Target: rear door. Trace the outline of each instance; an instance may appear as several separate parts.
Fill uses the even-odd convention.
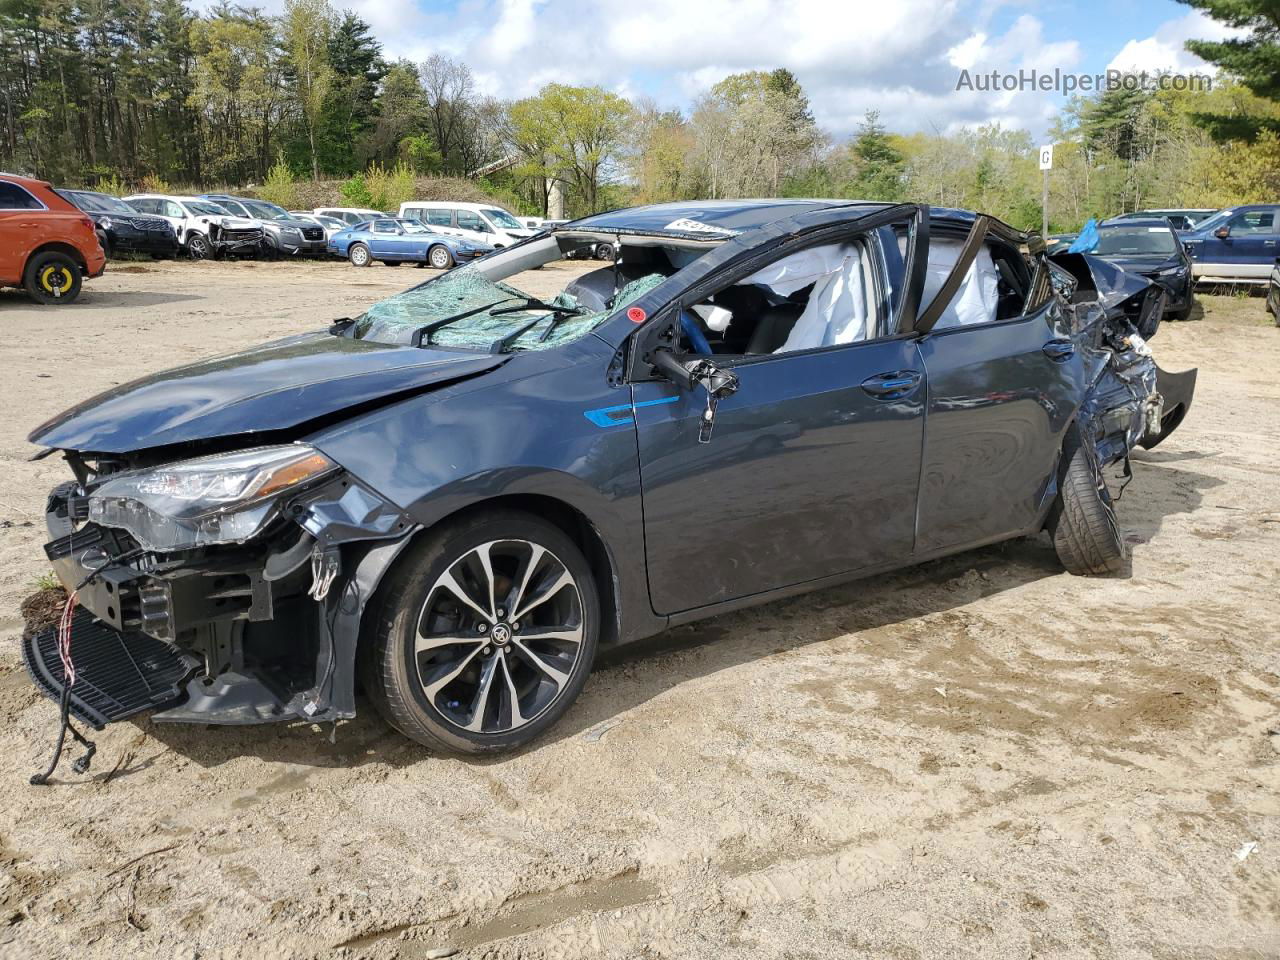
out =
[[[994,293],[995,307],[987,314],[925,307],[917,324],[921,359],[929,387],[919,505],[916,550],[921,556],[1004,539],[1036,528],[1056,490],[1052,482],[1064,433],[1084,388],[1087,363],[1056,298],[1050,291],[1042,263],[1035,275],[1015,248],[978,239],[967,264],[958,259],[937,297],[949,303],[988,302]],[[945,241],[935,236],[931,245],[938,251]],[[987,232],[982,217],[974,232]],[[958,287],[976,284],[964,293]]]
[[[45,205],[31,193],[18,184],[0,178],[0,282],[16,285],[21,282],[23,269],[30,251],[40,242],[47,238],[48,224],[54,219],[45,210]]]
[[[642,476],[645,539],[652,606],[660,614],[672,614],[852,571],[906,562],[911,553],[927,391],[922,364],[913,338],[898,335],[887,289],[871,302],[870,338],[838,345],[757,354],[713,355],[714,363],[739,377],[739,390],[718,404],[710,438],[700,442],[706,395],[659,380],[634,382],[631,405],[586,413],[603,430],[635,422]],[[866,274],[886,275],[883,253],[869,232],[852,233],[868,257]],[[764,307],[749,319],[760,324],[777,308]],[[843,304],[831,313],[839,323]]]

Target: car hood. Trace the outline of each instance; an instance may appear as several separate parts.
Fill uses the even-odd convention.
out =
[[[100,453],[123,453],[184,442],[285,430],[360,406],[418,392],[498,368],[508,356],[382,344],[316,332],[273,342],[241,352],[180,367],[116,387],[65,411],[34,430],[28,440],[46,447]]]
[[[238,230],[251,229],[261,229],[263,225],[260,221],[233,215],[202,215],[203,220],[219,223],[224,229]]]

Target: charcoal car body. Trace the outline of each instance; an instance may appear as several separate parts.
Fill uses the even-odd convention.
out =
[[[154,720],[220,723],[351,718],[358,684],[398,730],[437,749],[475,753],[519,746],[555,723],[582,688],[596,651],[723,612],[1046,529],[1071,572],[1100,574],[1122,566],[1126,550],[1101,471],[1139,445],[1154,446],[1178,425],[1191,403],[1195,375],[1160,372],[1139,329],[1153,333],[1165,293],[1144,279],[1082,254],[1047,259],[1039,240],[982,215],[910,205],[763,200],[667,204],[608,213],[569,223],[446,273],[324,329],[118,386],[35,429],[31,441],[67,459],[73,476],[49,496],[49,559],[82,604],[70,629],[86,660],[70,699],[76,714],[97,724],[155,707]],[[529,297],[504,279],[607,241],[619,257],[578,277],[551,301]],[[55,638],[33,635],[23,650],[36,681],[53,696],[62,688]]]
[[[1192,260],[1168,219],[1163,217],[1140,218],[1133,215],[1106,221],[1098,226],[1098,242],[1088,252],[1127,271],[1150,279],[1166,291],[1165,313],[1173,319],[1186,320],[1194,309],[1194,285]]]

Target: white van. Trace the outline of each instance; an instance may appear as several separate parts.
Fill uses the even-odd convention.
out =
[[[529,229],[511,213],[492,204],[439,201],[412,201],[401,204],[399,214],[401,218],[417,219],[435,232],[459,237],[478,244],[489,244],[498,249],[533,235],[536,231]]]

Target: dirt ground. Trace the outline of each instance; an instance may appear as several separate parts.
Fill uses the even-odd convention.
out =
[[[117,264],[70,308],[35,308],[14,292],[0,293],[0,409],[0,955],[7,957],[425,957],[794,958],[1096,957],[1241,960],[1280,956],[1280,339],[1260,299],[1206,298],[1204,319],[1161,329],[1153,347],[1167,369],[1201,368],[1195,404],[1183,428],[1159,450],[1139,454],[1119,511],[1133,550],[1131,573],[1103,580],[1062,574],[1046,541],[1015,542],[676,630],[601,664],[578,704],[549,736],[516,756],[472,762],[430,756],[366,712],[336,732],[306,725],[229,728],[162,727],[142,718],[106,729],[91,774],[77,777],[65,762],[54,787],[26,785],[50,754],[57,710],[35,693],[18,660],[19,604],[43,573],[42,498],[66,471],[55,458],[31,464],[25,433],[72,402],[151,370],[321,325],[424,277],[414,268],[353,270],[344,264]],[[524,277],[531,293],[554,293],[572,266]]]

